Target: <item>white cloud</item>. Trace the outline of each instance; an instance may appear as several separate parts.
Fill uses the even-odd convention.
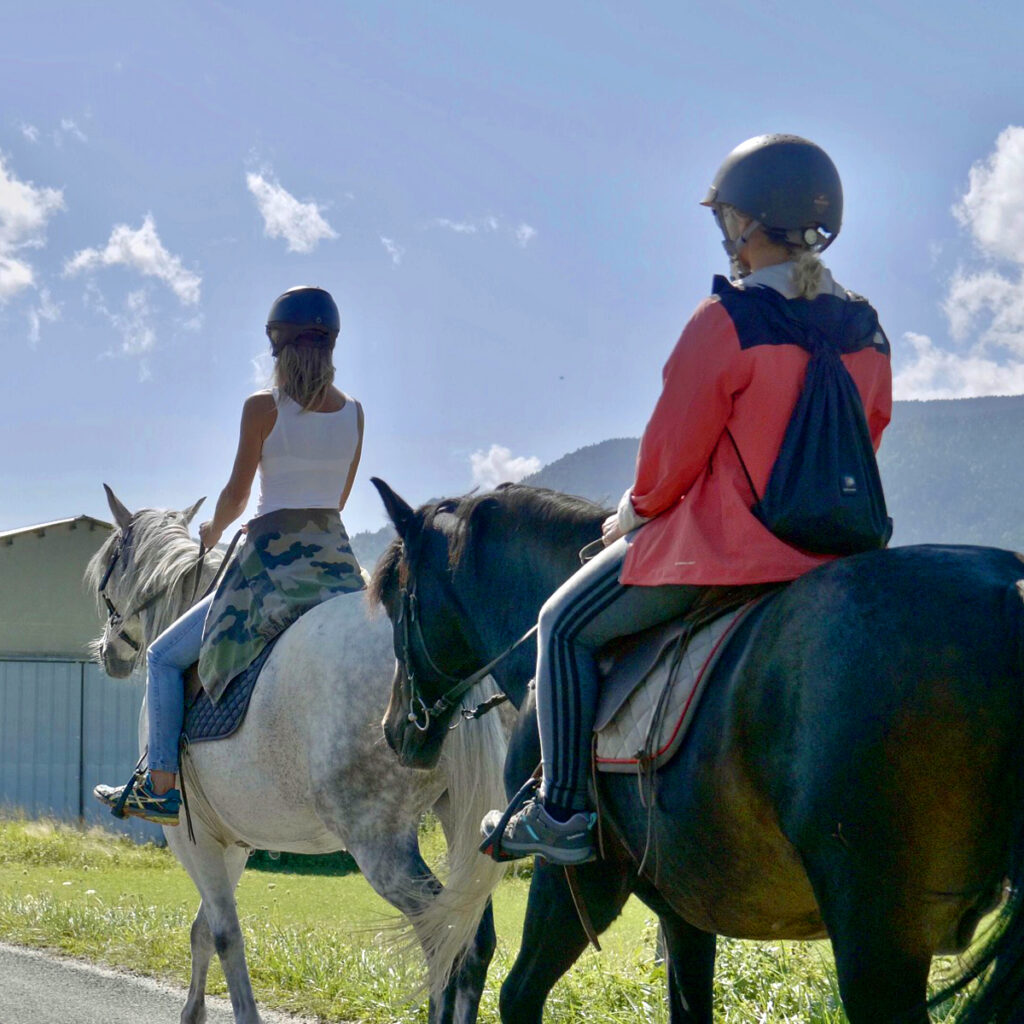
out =
[[[320,206],[313,201],[302,203],[270,176],[250,172],[246,176],[247,187],[255,199],[258,208],[264,220],[264,232],[268,237],[285,239],[288,251],[307,253],[312,251],[321,240],[337,238],[337,234],[322,215]]]
[[[21,133],[25,139],[32,143],[38,143],[40,135],[38,128],[33,125],[26,123],[22,123],[20,126]]]
[[[537,233],[536,229],[524,222],[519,225],[515,231],[515,236],[518,243],[521,247],[525,248],[536,235]]]
[[[908,332],[902,338],[913,350],[913,359],[910,364],[895,374],[893,383],[894,397],[899,400],[956,398],[1016,394],[1024,393],[1024,362],[1006,364],[985,356],[976,350],[961,354],[938,348],[929,336]]]
[[[434,226],[445,228],[459,234],[476,234],[481,231],[496,230],[497,224],[492,216],[477,220],[471,220],[455,221],[448,218],[436,218],[432,222]]]
[[[80,251],[65,263],[64,274],[71,275],[105,266],[122,265],[133,269],[145,276],[152,276],[164,282],[174,293],[182,304],[191,305],[199,302],[201,277],[183,267],[180,257],[170,254],[160,240],[151,214],[146,214],[141,228],[134,230],[123,224],[115,226],[104,249],[88,248]]]
[[[152,322],[152,314],[147,294],[143,288],[127,294],[122,312],[112,315],[111,320],[122,334],[122,352],[127,355],[139,355],[150,351],[155,347],[156,335]]]
[[[34,268],[23,257],[23,249],[40,248],[45,244],[45,229],[50,218],[58,211],[64,208],[63,190],[48,188],[38,188],[30,182],[21,181],[7,168],[4,155],[0,152],[0,305],[4,304],[17,293],[35,283]]]
[[[963,225],[969,228],[980,250],[986,255],[1009,260],[1019,265],[1024,264],[1024,127],[1009,126],[998,136],[995,149],[989,157],[974,164],[969,173],[968,190],[954,207],[954,214]]]
[[[969,274],[959,268],[951,280],[943,307],[947,315],[953,337],[961,341],[973,333],[976,344],[988,351],[1001,348],[1008,354],[1024,358],[1024,268],[1020,268],[1013,274],[1005,275],[989,270]]]
[[[88,141],[87,137],[74,120],[70,118],[62,118],[60,124],[59,128],[54,130],[53,135],[53,141],[56,146],[61,146],[65,137],[70,137],[84,143]]]
[[[128,293],[120,310],[116,311],[109,309],[104,296],[91,281],[86,288],[84,299],[86,306],[96,311],[108,321],[120,337],[120,345],[103,353],[107,357],[133,357],[138,359],[139,379],[143,381],[152,379],[152,372],[145,357],[156,347],[157,337],[154,325],[154,315],[146,289],[138,289]]]
[[[489,234],[499,232],[511,235],[519,246],[525,248],[537,234],[536,229],[523,221],[515,226],[507,225],[502,219],[492,214],[480,217],[458,220],[447,218],[434,218],[429,226],[441,228],[463,235]]]
[[[943,305],[954,340],[962,342],[971,337],[978,354],[990,355],[1000,349],[1004,356],[1024,358],[1024,127],[1009,126],[999,135],[992,153],[971,167],[967,189],[952,211],[962,225],[970,231],[982,261],[981,265],[970,270],[959,266],[951,278]]]
[[[24,289],[34,284],[34,274],[31,265],[21,260],[0,253],[0,305],[4,304],[12,297]]]
[[[912,351],[911,358],[894,377],[894,393],[897,398],[943,398],[1024,393],[1024,127],[1009,126],[999,135],[992,153],[971,167],[965,192],[951,210],[961,225],[971,233],[977,257],[957,267],[948,281],[942,307],[948,322],[953,348],[938,348],[929,336],[913,333],[903,336]]]
[[[29,326],[29,340],[31,345],[37,345],[41,336],[41,326],[43,321],[51,323],[58,321],[61,316],[61,305],[53,300],[49,289],[44,287],[39,290],[39,304],[30,307],[28,314]]]
[[[384,236],[380,236],[380,240],[395,266],[400,264],[406,249],[396,243],[390,238]]]
[[[535,457],[514,457],[508,448],[493,443],[488,452],[478,451],[471,454],[470,459],[474,484],[485,489],[492,489],[502,482],[517,482],[526,476],[536,472],[541,468],[540,460]]]

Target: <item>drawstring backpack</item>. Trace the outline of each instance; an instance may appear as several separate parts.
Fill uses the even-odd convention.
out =
[[[846,555],[885,547],[892,534],[892,521],[887,512],[883,489],[859,391],[840,357],[840,343],[808,319],[790,314],[787,300],[769,288],[748,291],[752,299],[756,290],[787,320],[795,341],[811,353],[802,390],[790,418],[779,453],[774,464],[764,494],[759,497],[731,431],[727,431],[756,500],[751,511],[773,534],[795,547],[812,553]],[[874,314],[864,299],[851,299]]]

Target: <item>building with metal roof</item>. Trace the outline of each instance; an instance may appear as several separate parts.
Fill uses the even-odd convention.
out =
[[[98,621],[92,596],[86,594],[82,580],[87,563],[113,528],[110,523],[84,515],[0,533],[0,656],[54,657],[88,660],[87,643],[98,634]]]
[[[163,839],[159,827],[137,820],[119,822],[90,795],[97,782],[118,783],[126,780],[138,756],[138,721],[144,690],[141,680],[112,680],[89,658],[88,643],[101,632],[95,596],[84,589],[83,577],[87,563],[113,529],[111,524],[85,515],[0,532],[0,805],[26,814],[96,824],[126,832],[138,839]]]

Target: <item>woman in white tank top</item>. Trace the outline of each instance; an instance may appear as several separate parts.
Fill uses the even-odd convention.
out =
[[[199,526],[200,539],[207,550],[216,546],[224,530],[244,512],[258,470],[260,487],[256,518],[250,521],[245,545],[216,593],[198,603],[157,638],[147,650],[147,697],[149,720],[148,772],[125,801],[124,813],[165,824],[177,824],[180,794],[175,786],[184,709],[184,671],[199,659],[201,642],[218,624],[206,622],[208,610],[250,548],[250,563],[261,529],[279,537],[283,524],[313,522],[317,539],[328,538],[317,549],[317,564],[327,561],[330,579],[310,581],[309,558],[305,558],[303,586],[317,601],[339,590],[358,589],[363,585],[339,516],[350,493],[361,456],[364,417],[360,404],[334,386],[333,348],[340,329],[340,314],[329,292],[316,287],[296,287],[282,294],[271,308],[266,328],[275,361],[274,388],[252,394],[243,405],[239,441],[231,476],[220,495],[212,518]],[[96,797],[112,806],[121,796],[123,787],[97,786]],[[229,680],[220,678],[212,689],[204,671],[207,650],[204,646],[203,682],[215,701]],[[245,588],[244,578],[236,573],[235,590]],[[345,576],[345,583],[335,586],[337,576]]]

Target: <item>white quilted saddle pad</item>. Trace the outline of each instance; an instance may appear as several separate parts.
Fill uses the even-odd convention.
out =
[[[748,604],[716,619],[693,635],[685,650],[679,655],[679,638],[684,630],[676,630],[670,642],[664,644],[642,682],[615,708],[602,707],[598,713],[595,749],[596,766],[599,771],[636,773],[642,768],[660,767],[678,751],[718,657],[735,627],[752,607]]]

